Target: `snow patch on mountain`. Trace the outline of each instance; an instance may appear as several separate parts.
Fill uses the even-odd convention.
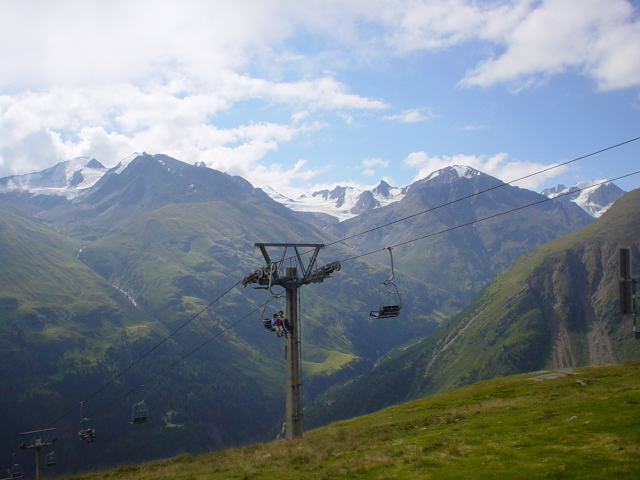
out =
[[[338,185],[331,190],[327,189],[314,192],[310,195],[304,194],[294,199],[285,196],[268,187],[262,189],[272,199],[286,206],[292,210],[300,212],[323,213],[336,217],[340,221],[347,220],[367,211],[396,202],[402,199],[404,195],[400,188],[390,186],[385,181],[381,181],[377,186],[369,190],[355,187]]]
[[[32,195],[52,195],[63,196],[70,200],[76,198],[97,182],[108,169],[95,159],[90,157],[77,157],[70,160],[61,162],[50,168],[42,171],[28,174],[11,176],[0,179],[0,193],[28,193]]]
[[[614,184],[605,180],[596,180],[585,182],[579,182],[569,188],[561,184],[555,187],[544,190],[540,193],[550,198],[559,197],[564,200],[574,202],[594,218],[598,218],[607,211],[616,200],[622,196],[625,192]]]
[[[424,180],[426,181],[431,180],[445,173],[450,172],[455,172],[459,178],[467,178],[471,179],[481,174],[478,170],[473,169],[472,167],[461,165],[455,165],[444,168],[431,173]]]
[[[128,166],[131,162],[139,156],[147,154],[144,152],[140,153],[136,152],[126,157],[119,162],[112,170],[117,174],[119,174],[123,172]]]

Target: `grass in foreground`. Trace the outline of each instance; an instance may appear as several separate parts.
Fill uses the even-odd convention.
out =
[[[580,368],[557,377],[553,375],[527,374],[490,380],[453,391],[390,407],[373,414],[337,423],[305,433],[302,439],[291,441],[280,441],[221,451],[199,456],[184,456],[154,463],[121,467],[115,470],[72,477],[77,480],[107,478],[131,480],[154,479],[198,480],[211,479],[272,479],[293,478],[316,479],[386,479],[593,478],[640,479],[640,361],[615,366]]]

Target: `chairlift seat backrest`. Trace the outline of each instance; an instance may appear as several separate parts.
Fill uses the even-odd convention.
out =
[[[376,318],[391,318],[396,317],[399,315],[401,307],[400,305],[386,305],[388,306],[383,306],[377,311],[371,311],[370,316]]]
[[[391,317],[392,316],[398,316],[398,315],[400,311],[400,305],[386,305],[388,306],[383,306],[380,311],[379,310],[380,315]]]

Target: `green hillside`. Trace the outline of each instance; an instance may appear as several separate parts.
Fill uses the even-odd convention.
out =
[[[390,404],[470,384],[475,381],[540,369],[606,364],[640,358],[640,342],[634,339],[630,318],[618,313],[618,251],[621,246],[631,247],[636,275],[640,272],[640,190],[635,190],[620,198],[606,214],[586,227],[552,241],[533,251],[520,256],[509,269],[497,277],[459,314],[428,338],[420,339],[392,352],[370,372],[327,392],[317,399],[311,409],[314,418],[323,418],[325,422],[370,412]]]
[[[311,479],[432,479],[495,478],[540,479],[544,478],[619,479],[637,479],[640,472],[640,361],[618,365],[538,372],[496,379],[386,408],[373,414],[336,423],[305,433],[303,438],[292,441],[279,441],[217,452],[200,456],[183,456],[151,464],[123,466],[118,469],[68,478],[82,480],[118,478],[123,480],[262,479],[300,478]]]
[[[68,358],[83,359],[93,362],[124,335],[134,340],[143,336],[157,336],[165,332],[157,322],[133,307],[128,299],[75,257],[80,244],[16,214],[4,205],[0,205],[0,301],[0,350],[5,365],[15,367],[14,360],[22,362],[24,376],[39,385],[50,375],[50,367],[39,371],[36,364],[43,362],[51,365]],[[89,347],[87,337],[94,338]]]
[[[3,204],[0,213],[0,358],[3,370],[0,386],[5,394],[0,399],[1,451],[12,452],[20,441],[19,432],[43,428],[53,421],[59,433],[61,455],[75,456],[78,460],[68,470],[86,469],[92,460],[80,454],[82,445],[75,442],[80,414],[79,404],[105,385],[110,387],[84,406],[84,415],[93,417],[94,427],[102,434],[127,431],[132,403],[139,401],[142,393],[133,389],[220,332],[220,326],[206,320],[166,342],[132,370],[114,380],[114,376],[147,353],[175,328],[175,324],[162,322],[148,312],[136,307],[128,297],[80,261],[82,244],[57,234],[51,229],[23,217]],[[263,362],[253,347],[231,336],[191,355],[144,389],[153,416],[145,430],[134,431],[119,444],[108,443],[102,447],[99,463],[107,465],[117,461],[166,456],[167,451],[179,452],[183,445],[196,452],[263,438],[265,431],[272,427],[275,418],[274,407],[281,403],[280,358],[275,362]],[[131,448],[140,438],[151,435],[154,439],[144,450]],[[203,427],[201,438],[195,440],[189,430]],[[263,399],[261,411],[255,408],[255,398]],[[184,314],[171,320],[186,321]],[[235,418],[245,419],[239,426]],[[211,409],[211,404],[225,406]]]

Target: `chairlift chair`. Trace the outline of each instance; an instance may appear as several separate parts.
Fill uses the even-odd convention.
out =
[[[378,310],[371,311],[370,316],[374,318],[392,318],[398,316],[402,307],[402,300],[398,289],[393,280],[395,274],[394,269],[392,251],[392,247],[387,247],[390,253],[391,275],[389,279],[382,282],[378,285],[378,294],[379,306]]]
[[[94,440],[96,435],[95,430],[88,425],[90,418],[82,418],[79,424],[79,429],[78,434],[81,440],[87,443],[92,443]]]
[[[53,451],[49,453],[48,453],[45,458],[45,463],[46,467],[52,467],[56,465],[57,461],[55,453]]]
[[[14,463],[11,468],[11,479],[19,479],[24,477],[23,471],[21,465],[17,463]]]
[[[272,319],[270,318],[264,318],[263,320],[263,324],[266,331],[271,332],[275,331],[272,325]]]
[[[147,421],[148,417],[148,409],[144,400],[145,399],[133,405],[131,418],[131,424],[138,423],[143,423]],[[144,385],[141,385],[143,396],[144,397]]]
[[[146,405],[144,399],[142,401],[133,405],[131,420],[131,424],[138,423],[142,423],[147,421],[148,417],[148,409]]]

